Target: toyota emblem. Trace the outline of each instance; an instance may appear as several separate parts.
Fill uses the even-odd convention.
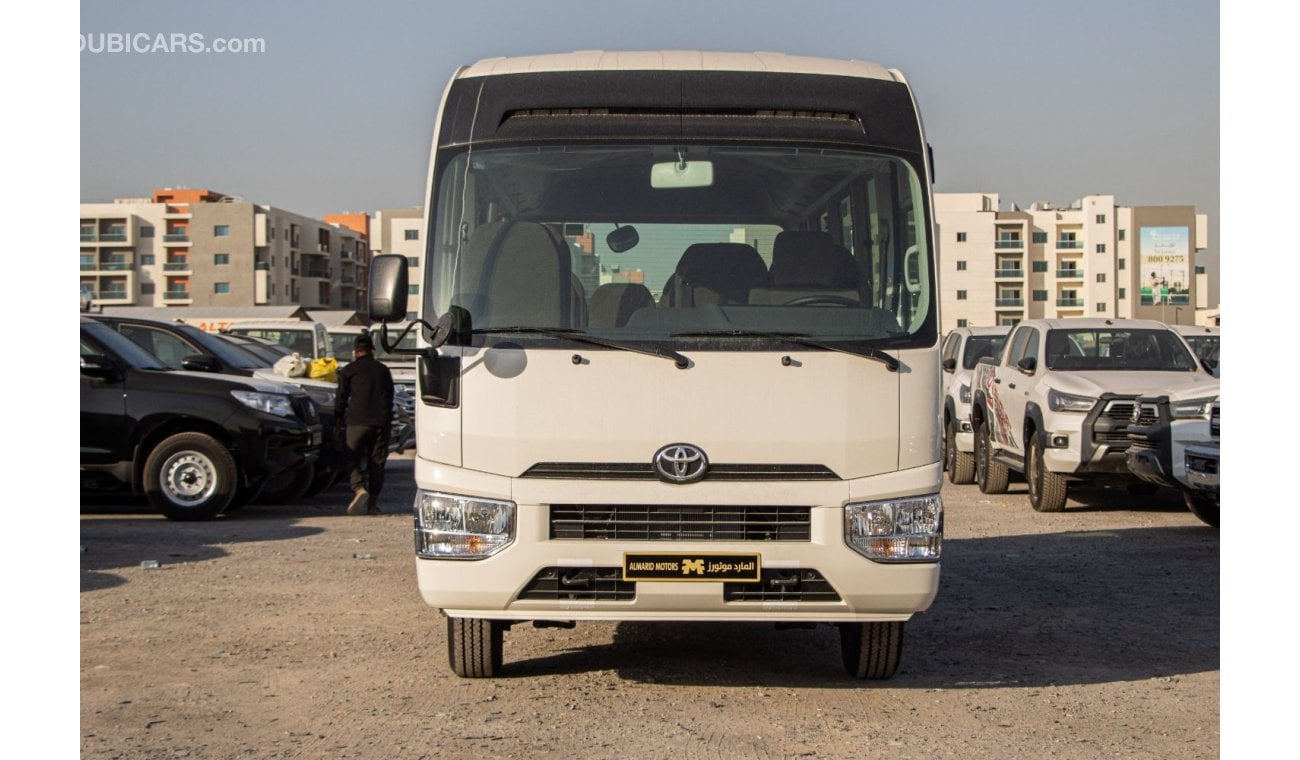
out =
[[[654,469],[659,478],[669,483],[684,484],[698,481],[704,477],[708,469],[708,460],[703,451],[697,447],[689,444],[675,443],[663,447],[656,452],[652,460]]]

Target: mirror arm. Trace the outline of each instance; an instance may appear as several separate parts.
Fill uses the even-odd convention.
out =
[[[428,356],[426,348],[416,348],[410,349],[397,347],[400,343],[412,329],[419,325],[432,332],[436,331],[434,327],[422,319],[416,319],[407,326],[390,345],[387,323],[381,323],[380,342],[385,351],[391,354],[397,355]]]

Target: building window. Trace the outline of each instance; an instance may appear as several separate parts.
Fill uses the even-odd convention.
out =
[[[152,282],[142,282],[140,285],[140,291],[141,295],[153,295],[155,292],[155,284]]]
[[[227,253],[218,253],[213,255],[213,263],[218,266],[229,265],[230,261],[230,255]]]
[[[957,327],[968,327],[968,319],[957,319]]]
[[[1038,302],[1044,302],[1048,300],[1048,290],[1034,290],[1032,293],[1032,300]]]
[[[408,267],[413,268],[419,266],[419,257],[407,257]]]
[[[216,282],[214,285],[214,294],[226,294],[230,293],[230,284],[227,282]]]
[[[1044,273],[1048,271],[1048,261],[1032,261],[1032,271],[1036,273]]]
[[[1106,272],[1096,274],[1096,283],[1106,283]]]
[[[1096,224],[1106,224],[1106,216],[1103,214],[1097,214],[1096,217]]]
[[[410,241],[419,240],[419,233],[418,229],[408,229],[404,231],[404,240]]]
[[[967,290],[958,290],[956,294],[956,300],[966,300],[967,296]]]
[[[1195,274],[1200,275],[1206,273],[1206,267],[1203,265],[1195,265]]]
[[[213,235],[216,237],[224,237],[229,236],[229,225],[215,225],[213,229]]]
[[[156,263],[155,254],[142,254],[140,257],[140,265],[153,265]]]
[[[956,242],[966,242],[967,238],[967,233],[963,232],[957,232],[956,235]]]
[[[1126,267],[1126,259],[1120,257],[1117,261],[1117,270],[1124,270]]]
[[[1126,230],[1121,228],[1118,232],[1118,241],[1122,241],[1126,240]]]
[[[1106,253],[1106,245],[1103,243],[1097,243],[1096,246],[1096,253]]]
[[[1107,307],[1106,303],[1102,302],[1098,302],[1096,305],[1096,313],[1104,313]]]
[[[419,284],[408,284],[408,295],[418,295],[419,291]]]
[[[141,225],[139,233],[140,238],[153,238],[155,235],[155,227],[147,225]]]
[[[408,311],[406,317],[406,321],[411,322],[416,321],[419,317],[418,312],[414,311]]]
[[[1126,288],[1119,288],[1117,295],[1120,300],[1126,300]]]
[[[1034,231],[1032,234],[1032,242],[1035,244],[1046,244],[1048,239],[1047,233],[1043,231]]]
[[[956,267],[957,271],[965,271],[967,268],[967,262],[964,260],[960,260],[956,262]]]

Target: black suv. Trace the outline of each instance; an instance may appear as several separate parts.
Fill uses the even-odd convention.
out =
[[[179,520],[208,519],[248,502],[267,479],[311,464],[319,454],[323,432],[314,402],[297,387],[250,378],[171,370],[151,354],[106,325],[83,317],[80,326],[81,358],[81,476],[83,487],[94,488],[124,484],[143,494],[166,517]]]
[[[93,314],[88,317],[104,324],[131,340],[171,369],[253,376],[256,371],[270,368],[272,364],[219,336],[208,333],[192,325],[141,318]],[[257,497],[260,502],[286,503],[305,495],[314,495],[330,485],[346,462],[344,454],[338,449],[333,432],[334,390],[303,384],[302,389],[315,403],[322,427],[324,443],[319,456],[310,470],[302,469],[268,483]],[[283,382],[300,385],[289,377]]]

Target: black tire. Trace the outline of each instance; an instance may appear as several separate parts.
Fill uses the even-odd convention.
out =
[[[1207,525],[1218,528],[1219,524],[1220,505],[1218,499],[1206,495],[1185,491],[1183,495],[1186,506],[1195,516]]]
[[[447,633],[449,660],[452,671],[458,676],[464,678],[492,678],[499,674],[502,668],[504,626],[498,621],[479,619],[448,617]]]
[[[151,504],[167,518],[180,521],[205,520],[212,519],[226,508],[238,491],[238,470],[233,456],[219,441],[203,433],[187,432],[173,435],[165,439],[150,452],[144,467],[144,491]]]
[[[1026,476],[1030,504],[1034,510],[1040,512],[1060,512],[1065,508],[1068,486],[1066,479],[1060,474],[1047,470],[1043,458],[1043,449],[1041,437],[1035,433],[1030,433],[1030,446],[1027,451]]]
[[[975,450],[974,454],[976,474],[976,481],[981,492],[987,494],[1002,494],[1007,492],[1010,477],[1008,467],[993,460],[988,422],[981,420],[975,432]]]
[[[315,477],[315,468],[310,461],[290,471],[283,473],[264,482],[261,487],[261,491],[257,498],[257,504],[276,505],[290,504],[302,497],[311,485]]]
[[[853,678],[876,680],[890,679],[895,673],[901,659],[904,622],[887,622],[845,623],[839,624],[842,657],[845,669]]]
[[[945,463],[950,482],[954,484],[970,484],[975,482],[975,459],[973,454],[969,452],[962,452],[957,449],[955,438],[956,434],[956,427],[955,422],[950,421],[945,430]]]
[[[1156,494],[1161,486],[1156,484],[1144,481],[1132,481],[1125,484],[1126,490],[1131,494],[1138,496],[1151,496]]]

